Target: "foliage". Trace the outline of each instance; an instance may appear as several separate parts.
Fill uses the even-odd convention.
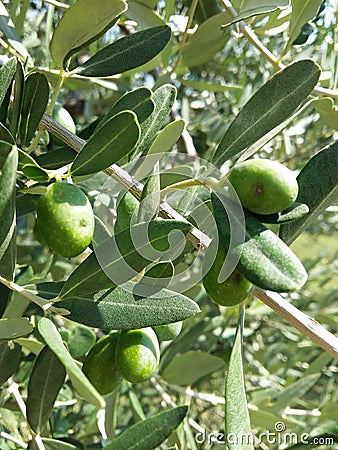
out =
[[[168,449],[335,448],[337,444],[335,366],[336,331],[337,219],[337,56],[334,48],[338,1],[264,0],[183,0],[160,2],[154,0],[64,1],[17,0],[0,2],[0,335],[0,449]],[[298,196],[289,208],[269,215],[249,212],[242,206],[228,178],[229,171],[244,161],[259,158],[279,162],[297,174]],[[51,215],[37,227],[37,208],[47,191],[56,184],[75,185],[80,196],[62,204],[62,223],[82,221],[74,211],[79,198],[92,207],[95,220],[94,237],[71,260],[51,249],[66,255],[76,235],[70,228],[62,232]],[[156,343],[156,372],[147,373],[146,381],[131,383],[122,377],[124,368],[142,364],[141,355],[124,340],[124,355],[133,354],[121,363],[115,344],[145,327]],[[245,281],[245,293],[234,301],[236,285],[227,290],[232,298],[213,302],[202,283],[217,293],[235,269]],[[157,341],[155,331],[179,323],[172,340]],[[69,128],[51,118],[61,106],[72,124]],[[322,328],[301,312],[321,322]],[[52,245],[56,235],[62,246]]]

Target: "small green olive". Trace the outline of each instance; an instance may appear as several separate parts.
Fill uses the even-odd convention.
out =
[[[61,182],[57,182],[48,186],[45,194],[40,196],[37,207],[37,224],[39,232],[50,248],[61,255],[69,258],[77,256],[87,248],[93,238],[94,228],[94,215],[90,204],[85,194],[77,187],[71,184]]]
[[[227,279],[223,282],[219,283],[218,278],[221,269],[226,256],[226,252],[223,248],[219,248],[215,259],[212,266],[203,279],[203,284],[206,291],[211,300],[216,303],[223,306],[227,306],[227,307],[236,305],[244,301],[248,296],[252,287],[251,283],[247,279],[243,277],[239,271],[235,269]]]
[[[117,366],[122,376],[128,381],[134,383],[142,382],[148,380],[156,371],[158,367],[160,355],[159,343],[156,335],[153,329],[149,327],[147,328],[123,331],[120,334],[117,345],[116,360]]]
[[[298,185],[295,173],[290,170],[279,162],[266,159],[250,159],[234,167],[230,172],[228,178],[236,192],[243,206],[252,212],[265,215],[272,214],[282,211],[294,203],[298,194]]]
[[[98,340],[96,344],[92,347],[85,359],[82,370],[98,392],[102,395],[108,394],[114,390],[119,384],[122,379],[115,362],[115,357],[118,334],[116,331],[107,335]]]

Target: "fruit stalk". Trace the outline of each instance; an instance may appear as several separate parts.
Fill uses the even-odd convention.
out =
[[[311,340],[338,360],[338,339],[331,333],[318,323],[289,303],[283,297],[276,293],[268,291],[264,291],[256,288],[254,291],[254,295],[303,333]],[[70,146],[78,153],[86,142],[86,141],[74,135],[55,121],[50,116],[44,115],[40,123],[40,126],[66,142]],[[141,198],[143,184],[134,179],[126,172],[115,164],[108,168],[105,172],[129,190],[137,199]],[[196,228],[193,228],[187,236],[194,246],[202,251],[206,249],[210,243],[210,238],[206,235]],[[186,221],[184,217],[163,201],[160,205],[160,211],[161,217]]]

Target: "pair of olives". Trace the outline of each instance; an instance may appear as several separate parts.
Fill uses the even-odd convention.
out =
[[[160,352],[159,341],[172,339],[178,335],[181,329],[182,323],[178,322],[173,324],[161,325],[153,328],[149,327],[140,329],[126,330],[119,332],[112,332],[100,339],[92,348],[85,359],[82,370],[100,394],[104,395],[113,391],[119,384],[123,378],[132,383],[139,383],[148,380],[157,371],[160,358]]]
[[[266,159],[257,159],[259,158],[246,161],[234,167],[229,173],[228,180],[236,192],[241,203],[250,212],[264,216],[278,213],[290,207],[296,200],[298,193],[298,185],[295,173],[290,170],[279,162]],[[226,257],[225,249],[219,248],[212,266],[203,279],[203,285],[209,297],[216,303],[223,306],[234,306],[244,301],[248,296],[252,288],[251,284],[236,268],[231,275],[222,283],[218,283],[218,277],[222,266]]]

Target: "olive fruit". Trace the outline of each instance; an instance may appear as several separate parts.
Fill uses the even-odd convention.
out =
[[[203,285],[208,295],[212,301],[222,306],[228,306],[226,307],[237,305],[245,300],[250,292],[252,285],[245,277],[243,277],[239,271],[235,269],[227,279],[223,282],[219,283],[218,278],[221,269],[226,256],[226,253],[224,249],[220,247],[213,263],[210,269],[203,278]]]
[[[228,178],[236,192],[243,206],[252,212],[259,214],[273,214],[284,210],[293,204],[298,194],[298,185],[296,175],[285,166],[278,162],[265,159],[250,159],[234,167],[230,172]]]
[[[84,361],[82,370],[92,384],[101,395],[109,394],[118,386],[122,378],[117,368],[115,361],[116,347],[118,335],[117,332],[113,332],[99,339],[89,352]]]
[[[163,341],[172,340],[180,334],[182,327],[182,321],[178,322],[155,326],[153,328],[156,334],[159,341]]]
[[[61,182],[57,182],[48,186],[45,194],[40,196],[37,206],[37,223],[38,229],[43,238],[51,249],[63,256],[69,258],[77,256],[85,250],[91,242],[94,231],[94,217],[92,208],[85,194],[77,187],[71,184]]]
[[[65,128],[74,134],[76,134],[76,126],[71,115],[70,114],[66,109],[59,104],[55,104],[52,114],[53,119],[60,124]],[[56,145],[59,146],[64,146],[66,145],[63,141],[52,134],[51,135],[51,142]]]
[[[136,212],[139,206],[139,202],[128,190],[122,197],[119,202],[116,211],[116,220],[114,228],[115,235],[120,232],[131,227],[133,214],[135,213],[137,218],[137,214]]]
[[[153,329],[149,327],[145,328],[125,331],[121,331],[117,344],[116,357],[117,366],[123,378],[132,383],[138,383],[147,380],[156,372],[159,363],[160,351],[157,337]]]

